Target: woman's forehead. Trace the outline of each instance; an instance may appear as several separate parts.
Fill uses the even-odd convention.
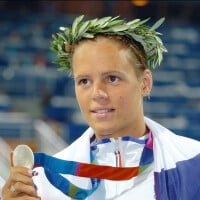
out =
[[[81,59],[86,60],[86,56],[90,61],[94,60],[96,63],[96,59],[102,59],[102,63],[104,61],[114,62],[120,59],[127,59],[127,51],[129,51],[129,49],[127,48],[122,48],[121,45],[116,42],[117,41],[110,40],[107,38],[98,38],[95,40],[90,40],[84,41],[78,45],[77,46],[74,52],[72,61],[73,64],[76,59],[80,60]]]
[[[108,60],[111,56],[113,62],[117,61],[119,59],[123,60],[123,62],[126,62],[134,64],[139,64],[137,57],[133,51],[128,47],[125,47],[120,41],[111,39],[108,37],[98,36],[97,38],[84,40],[79,43],[76,47],[72,59],[72,66],[73,68],[74,59],[85,59],[86,56],[90,57],[90,60],[94,59],[95,61],[97,57],[99,59],[104,58],[105,60],[106,56]],[[79,53],[78,54],[78,55],[75,54]]]

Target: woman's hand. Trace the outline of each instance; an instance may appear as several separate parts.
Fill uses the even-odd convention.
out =
[[[2,190],[2,192],[3,200],[37,200],[39,199],[36,194],[36,189],[34,186],[32,179],[32,172],[30,169],[23,167],[18,167],[11,167],[11,171],[10,176],[7,181]]]

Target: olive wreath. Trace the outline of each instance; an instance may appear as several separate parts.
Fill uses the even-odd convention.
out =
[[[163,44],[162,40],[157,36],[162,34],[156,31],[155,30],[164,22],[164,18],[159,19],[151,28],[145,24],[150,18],[143,20],[137,19],[127,22],[123,19],[119,19],[119,16],[115,17],[104,17],[100,19],[97,18],[90,20],[83,21],[84,15],[80,15],[82,16],[77,17],[72,24],[72,27],[60,27],[61,32],[52,35],[53,41],[52,41],[50,49],[57,54],[57,59],[53,62],[61,66],[57,69],[62,71],[64,70],[71,71],[71,62],[73,45],[85,37],[90,39],[94,38],[96,34],[118,35],[127,37],[140,43],[143,47],[146,54],[147,60],[147,64],[150,70],[154,69],[158,64],[159,66],[163,58],[163,52],[167,52],[167,50]]]

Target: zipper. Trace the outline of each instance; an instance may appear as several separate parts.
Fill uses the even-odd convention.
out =
[[[118,140],[114,142],[116,142],[116,143],[115,158],[116,156],[116,167],[122,167],[122,158],[121,153],[119,149],[119,147]]]
[[[116,161],[116,167],[122,167],[122,159],[121,154],[119,150],[117,150],[115,151]]]

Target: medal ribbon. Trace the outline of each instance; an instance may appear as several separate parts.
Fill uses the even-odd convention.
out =
[[[104,179],[116,181],[124,180],[128,180],[136,176],[144,171],[153,161],[153,146],[152,133],[150,132],[142,153],[140,162],[138,167],[116,167],[97,165],[95,162],[92,152],[90,154],[91,164],[87,163],[83,163],[74,161],[68,161],[59,159],[48,155],[43,153],[34,153],[34,167],[43,166],[46,176],[50,183],[65,194],[75,199],[85,199],[95,191],[98,187],[100,183],[100,179]],[[67,179],[59,174],[65,174],[83,177],[91,178],[91,185],[92,185],[91,189],[86,189],[80,188],[73,184]]]

